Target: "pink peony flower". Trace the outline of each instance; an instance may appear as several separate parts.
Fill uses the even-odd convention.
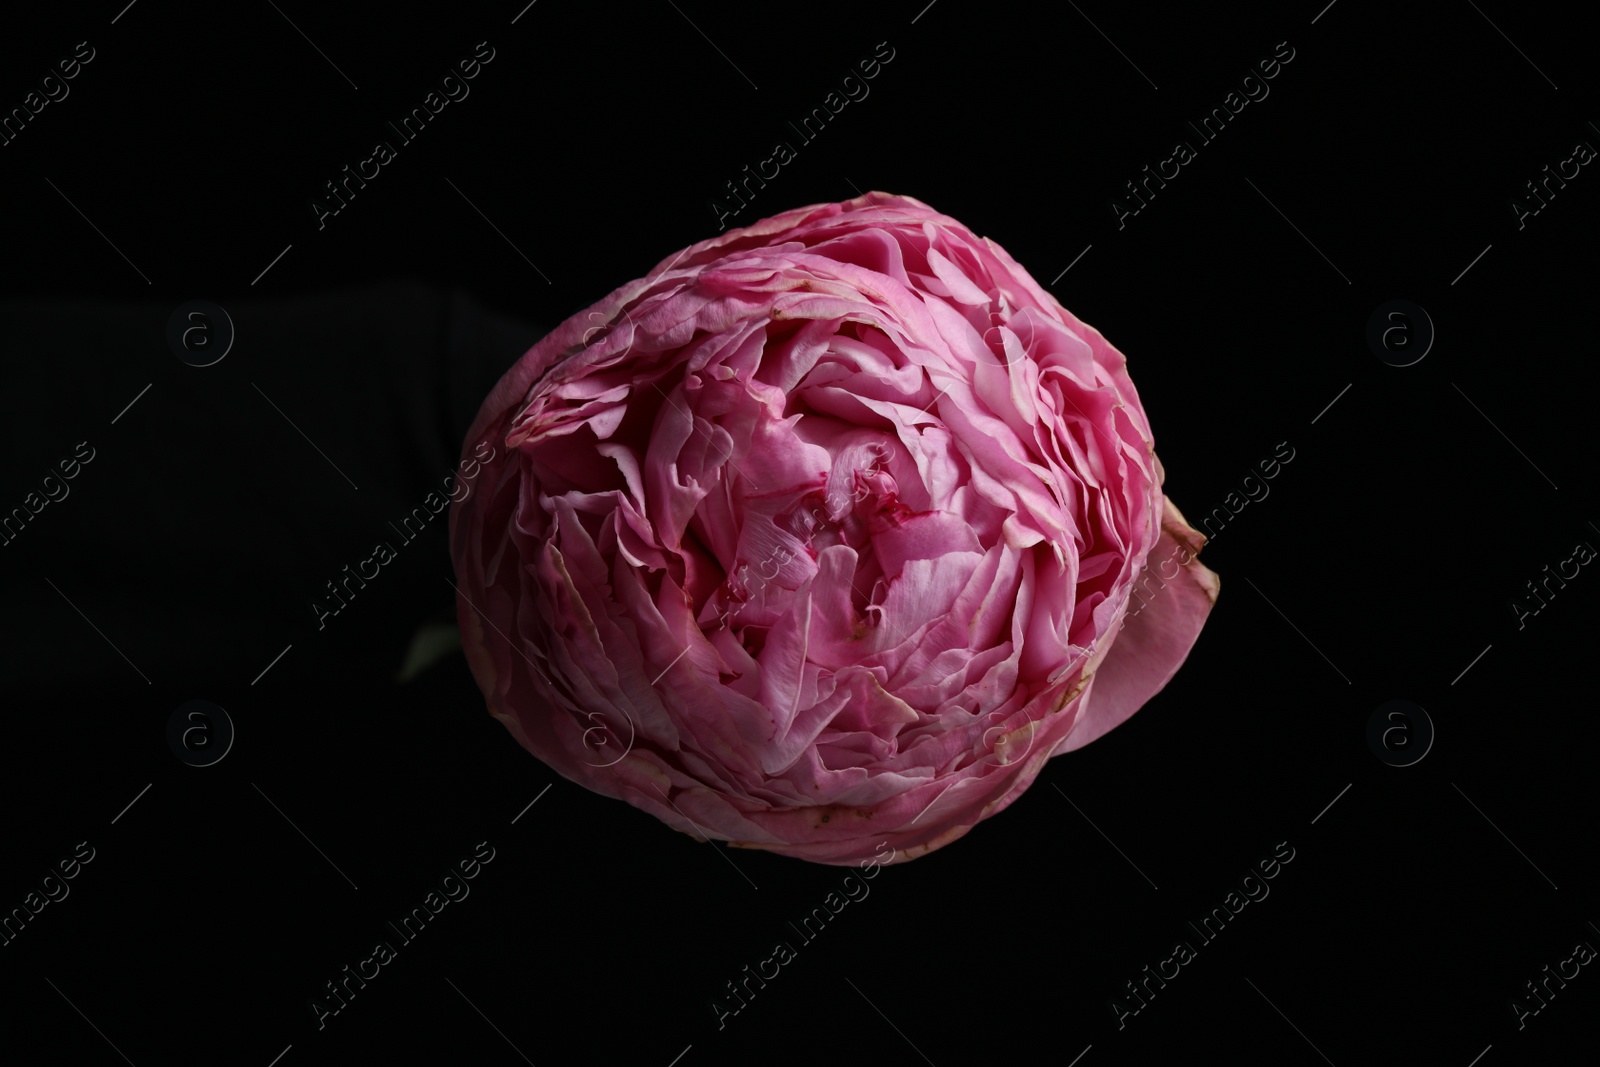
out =
[[[561,325],[509,370],[485,401],[462,450],[494,447],[475,492],[453,505],[450,526],[463,645],[490,710],[527,749],[568,779],[644,810],[689,835],[835,865],[932,852],[1016,800],[1050,757],[1084,746],[1124,721],[1164,686],[1187,656],[1219,591],[1217,576],[1192,559],[1205,540],[1164,496],[1150,429],[1121,354],[1042,289],[1002,248],[917,200],[880,194],[793,210],[690,247]],[[1138,618],[1120,627],[1146,567],[1181,558]]]

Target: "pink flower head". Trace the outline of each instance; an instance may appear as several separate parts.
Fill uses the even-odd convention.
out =
[[[1192,559],[1205,540],[1164,496],[1150,429],[1121,353],[1055,301],[998,245],[912,198],[875,193],[846,202],[800,208],[691,246],[559,326],[508,371],[481,407],[462,452],[493,448],[474,492],[452,506],[450,533],[464,648],[490,710],[527,749],[568,779],[641,808],[684,833],[828,864],[923,855],[955,839],[1020,796],[1050,757],[1085,745],[1125,720],[1164,686],[1187,656],[1218,593],[1217,576]],[[1181,560],[1141,611],[1132,597],[1149,561]]]

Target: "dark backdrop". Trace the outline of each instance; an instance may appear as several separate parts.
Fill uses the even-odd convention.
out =
[[[7,10],[0,48],[0,109],[24,108],[0,144],[2,509],[63,490],[2,545],[4,908],[38,907],[0,947],[4,1042],[36,1063],[569,1063],[928,1062],[1533,1063],[1592,1053],[1600,984],[1578,943],[1596,946],[1592,564],[1534,601],[1525,587],[1600,539],[1592,476],[1593,245],[1597,212],[1592,44],[1570,17],[1512,4],[1152,5],[908,2],[764,7],[677,2],[424,5],[108,2],[43,16]],[[1178,677],[1125,726],[1052,764],[1016,805],[937,854],[883,872],[735,1016],[711,1006],[840,883],[845,871],[698,843],[550,773],[488,716],[459,652],[397,682],[412,637],[453,610],[443,516],[320,630],[309,602],[443,480],[482,394],[544,330],[718,226],[714,197],[781,139],[798,153],[731,223],[874,189],[913,195],[993,238],[1129,356],[1175,499],[1193,521],[1234,503],[1206,556],[1224,590]],[[234,734],[222,762],[186,767],[167,740],[174,711],[194,699],[225,709]],[[412,944],[387,929],[474,851],[493,858]],[[492,57],[410,144],[386,129],[474,52]],[[1190,929],[1275,850],[1292,857],[1211,943]],[[310,1003],[384,938],[399,953],[320,1028]],[[893,54],[811,144],[789,130],[863,60]],[[234,340],[221,363],[189,366],[167,339],[176,309],[210,301],[191,348]],[[384,139],[397,151],[335,214],[325,189]],[[1293,453],[1264,498],[1239,506],[1241,481],[1285,444]],[[1238,111],[1210,141],[1192,127],[1235,90]],[[215,713],[188,742],[195,761],[227,744]],[[1126,990],[1148,967],[1177,975],[1139,1002]]]

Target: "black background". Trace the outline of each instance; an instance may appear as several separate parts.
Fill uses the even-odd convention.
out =
[[[1520,1029],[1510,1003],[1583,940],[1595,945],[1593,617],[1600,587],[1588,566],[1520,629],[1511,600],[1600,530],[1591,479],[1595,178],[1587,165],[1519,228],[1512,198],[1598,131],[1591,40],[1564,16],[1508,3],[1131,6],[937,3],[755,7],[703,3],[376,5],[111,3],[40,16],[8,11],[0,46],[0,108],[11,109],[82,40],[96,56],[0,155],[4,224],[2,508],[9,512],[85,439],[96,457],[0,554],[4,597],[4,911],[85,840],[96,858],[0,952],[5,1058],[34,1063],[675,1063],[1264,1063],[1540,1063],[1593,1053],[1600,979],[1588,965]],[[1022,800],[948,848],[881,874],[809,945],[789,932],[848,872],[694,841],[553,775],[490,718],[459,652],[404,684],[393,680],[412,634],[454,606],[443,517],[320,631],[309,601],[451,472],[468,419],[497,376],[550,327],[718,227],[710,202],[885,40],[894,60],[733,222],[875,189],[914,196],[993,238],[1129,357],[1175,500],[1195,525],[1284,441],[1296,457],[1204,552],[1224,590],[1186,666],[1138,715],[1097,743],[1053,761]],[[320,1030],[309,1003],[481,840],[496,851],[470,889]],[[320,229],[310,203],[482,40],[495,58],[419,137]],[[168,314],[194,298],[225,306],[238,334],[222,363],[192,368],[166,345]],[[166,746],[168,716],[191,698],[225,707],[238,733],[223,762],[185,767]],[[1368,315],[1394,298],[1425,307],[1438,336],[1420,363],[1388,366],[1366,342]],[[1425,707],[1437,735],[1421,763],[1389,767],[1365,739],[1372,710],[1397,698]],[[1282,841],[1295,857],[1212,945],[1188,930]],[[1286,40],[1295,56],[1211,144],[1187,129]],[[1198,156],[1120,228],[1109,202],[1182,138]],[[710,1002],[783,940],[799,955],[721,1030]],[[1111,1001],[1185,939],[1198,956],[1120,1029]]]

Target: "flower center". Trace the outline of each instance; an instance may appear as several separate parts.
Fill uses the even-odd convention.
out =
[[[854,600],[857,611],[865,611],[876,597],[863,591],[883,585],[873,546],[874,523],[895,522],[906,509],[898,502],[895,481],[884,470],[888,451],[879,446],[862,458],[864,466],[851,463],[849,458],[831,471],[826,485],[803,494],[788,508],[771,517],[784,543],[761,559],[739,559],[712,600],[719,625],[770,625],[770,614],[786,590],[798,585],[805,555],[814,562],[826,548],[841,544],[856,551],[857,563]]]

